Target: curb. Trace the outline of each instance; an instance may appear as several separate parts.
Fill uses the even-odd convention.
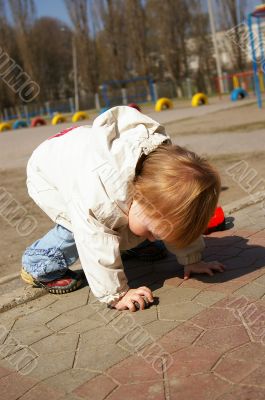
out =
[[[10,274],[5,276],[1,278],[0,279],[0,285],[6,283],[7,283],[13,280],[18,278],[20,275],[20,273],[12,273],[14,274]]]
[[[12,291],[8,293],[4,294],[0,296],[0,313],[2,313],[18,306],[19,305],[24,304],[47,294],[48,293],[45,289],[29,287],[24,287]]]
[[[256,204],[265,200],[265,191],[260,191],[245,197],[239,200],[232,202],[227,205],[223,207],[223,209],[226,215],[230,215],[233,213],[248,207],[252,205]]]
[[[0,296],[0,313],[2,313],[18,306],[19,305],[24,304],[38,298],[48,294],[48,292],[44,289],[29,287],[24,287],[7,293]],[[232,202],[225,206],[223,208],[226,215],[230,215],[240,210],[263,201],[265,198],[265,191],[262,191],[246,197],[234,202]],[[20,273],[15,273],[4,277],[0,279],[0,284],[4,284],[16,279],[20,276]]]

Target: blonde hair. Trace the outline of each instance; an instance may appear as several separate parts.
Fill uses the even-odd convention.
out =
[[[134,198],[140,206],[144,207],[144,212],[150,220],[154,221],[157,227],[157,233],[163,231],[163,235],[159,234],[160,238],[170,243],[174,243],[176,247],[183,248],[190,244],[200,236],[205,230],[209,221],[215,210],[220,192],[221,183],[219,174],[216,169],[205,160],[194,153],[184,148],[175,145],[167,144],[162,144],[149,154],[144,160],[138,175],[135,176],[134,187],[135,191]]]

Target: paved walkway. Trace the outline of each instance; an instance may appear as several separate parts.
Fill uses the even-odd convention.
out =
[[[132,260],[125,266],[131,286],[148,285],[153,289],[157,302],[149,309],[131,314],[127,312],[120,313],[109,309],[95,301],[87,285],[72,294],[61,296],[47,295],[1,314],[0,335],[0,391],[2,400],[64,399],[69,400],[135,400],[171,400],[265,400],[265,268],[265,214],[260,203],[235,213],[234,229],[207,236],[206,260],[219,259],[227,265],[226,273],[216,275],[212,278],[201,275],[184,282],[182,278],[182,268],[176,265],[174,257],[169,255],[165,261],[141,265]]]
[[[56,133],[73,125],[73,124],[68,122],[57,126],[52,125],[37,127],[33,129],[25,128],[18,131],[11,131],[5,132],[0,135],[0,169],[10,168],[25,167],[29,157],[35,148],[42,142]],[[183,145],[189,145],[191,143],[193,149],[201,153],[201,147],[203,153],[213,154],[221,145],[222,151],[224,154],[235,152],[234,147],[240,149],[241,141],[246,142],[247,151],[249,152],[258,150],[261,150],[259,143],[263,143],[264,139],[264,131],[262,137],[260,132],[251,132],[251,135],[247,134],[239,139],[239,133],[229,133],[230,150],[227,146],[227,133],[224,138],[222,135],[190,135],[187,137],[178,137],[178,144]],[[211,103],[205,107],[199,107],[195,108],[189,107],[181,107],[159,113],[153,112],[146,114],[163,124],[187,118],[195,118],[200,116],[235,107],[240,107],[242,103],[233,103],[227,98],[220,100],[216,99],[211,99]],[[75,125],[91,124],[96,115],[92,115],[91,120],[78,122]],[[244,105],[251,104],[255,100],[244,100]]]

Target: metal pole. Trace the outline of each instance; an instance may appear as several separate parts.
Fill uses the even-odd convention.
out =
[[[208,9],[210,22],[212,37],[214,48],[215,55],[216,61],[217,74],[218,76],[219,86],[221,94],[225,93],[224,92],[224,87],[222,77],[222,72],[221,63],[218,50],[216,35],[215,23],[214,18],[212,3],[212,0],[208,0]]]
[[[79,102],[78,83],[78,79],[77,62],[77,58],[76,43],[74,34],[73,33],[72,40],[72,47],[73,61],[73,65],[74,83],[74,91],[75,107],[75,111],[79,111]]]
[[[262,108],[262,99],[261,95],[259,78],[258,73],[258,68],[256,52],[255,44],[255,40],[253,31],[252,20],[252,14],[248,14],[248,26],[250,37],[250,42],[252,54],[253,71],[254,77],[255,89],[255,93],[257,97],[257,101],[259,109],[260,108]]]

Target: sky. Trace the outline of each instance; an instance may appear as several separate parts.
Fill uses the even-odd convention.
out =
[[[35,0],[36,9],[38,18],[39,17],[46,16],[51,16],[60,19],[66,23],[70,25],[72,25],[71,24],[64,2],[64,0]]]
[[[48,16],[54,17],[60,19],[69,25],[71,25],[70,19],[67,12],[64,2],[64,0],[35,0],[36,9],[37,13],[37,17]],[[265,2],[263,1],[265,0],[247,0],[247,6],[248,12],[251,12],[255,7],[255,6]],[[202,0],[205,5],[206,8],[207,6],[207,0]],[[131,0],[122,0],[125,1],[133,1]],[[212,0],[214,4],[216,0]]]

